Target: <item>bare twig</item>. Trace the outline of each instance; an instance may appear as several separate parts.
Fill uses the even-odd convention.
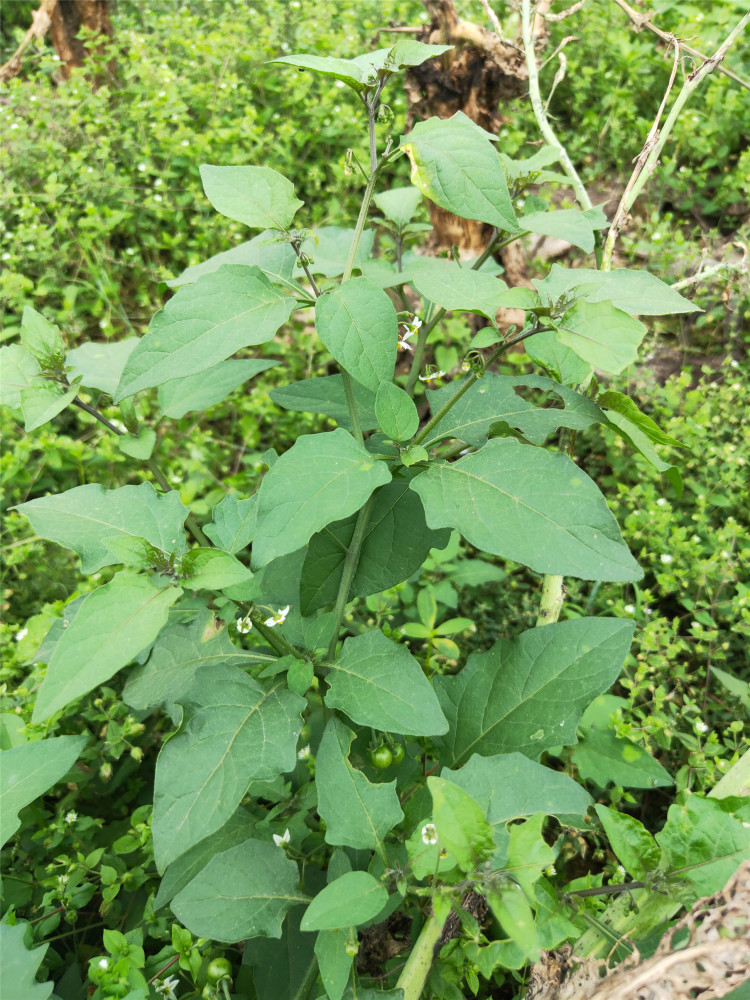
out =
[[[32,15],[32,25],[25,34],[23,39],[13,55],[7,62],[0,67],[0,82],[4,82],[17,75],[21,68],[23,53],[33,40],[43,38],[50,26],[52,13],[58,0],[42,0],[40,6]]]
[[[546,13],[543,15],[546,21],[558,22],[563,20],[575,13],[583,7],[586,1],[587,0],[579,0],[566,10],[556,14]]]

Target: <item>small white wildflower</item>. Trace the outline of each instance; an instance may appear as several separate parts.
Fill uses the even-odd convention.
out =
[[[734,368],[738,368],[740,363],[739,362],[739,361],[734,358],[730,360],[730,366]]]
[[[624,610],[626,614],[634,614],[636,609],[634,605],[630,604],[624,606]]]
[[[726,550],[722,550],[720,553],[721,558],[727,560],[730,558],[730,553]]]
[[[707,732],[709,728],[705,722],[701,721],[697,721],[695,724],[695,728],[698,732],[703,734]]]
[[[423,382],[428,383],[441,378],[445,376],[445,372],[441,370],[441,371],[432,372],[425,375],[424,376],[420,375],[419,380]]]
[[[275,834],[273,836],[273,840],[276,846],[280,847],[290,842],[291,837],[289,829],[287,828],[283,836]]]
[[[644,608],[644,613],[645,615],[650,617],[653,613],[653,609],[646,607],[648,608]]]
[[[184,147],[186,147],[190,145],[190,141],[186,139],[184,140],[182,140],[181,145]]]
[[[97,963],[99,968],[105,971],[109,969],[109,959],[105,957],[100,959],[98,963]]]
[[[626,873],[625,869],[621,864],[617,866],[617,871],[620,876],[625,877]]]
[[[287,605],[286,607],[274,613],[272,616],[265,620],[264,624],[268,627],[274,627],[284,623],[290,609],[290,605]]]
[[[249,614],[236,622],[236,627],[238,632],[242,634],[248,633],[252,628],[252,622]]]
[[[173,976],[166,978],[155,986],[156,992],[162,994],[165,998],[165,1000],[176,1000],[176,995],[174,991],[179,984],[179,979]]]
[[[28,633],[28,628],[22,628],[16,633],[15,637],[15,641],[19,642],[23,640]]]
[[[548,865],[544,870],[545,875],[549,877],[556,875],[556,867],[553,865]]]
[[[661,563],[668,564],[673,562],[673,555],[664,553],[660,555]]]
[[[668,501],[664,498],[661,497],[656,500],[656,504],[661,507],[666,506]]]
[[[701,537],[698,535],[693,535],[691,539],[692,543],[698,543],[701,541]]]
[[[137,165],[138,172],[142,172],[146,171],[147,167],[145,163],[142,162]]]
[[[428,823],[423,826],[421,832],[421,838],[424,844],[430,846],[438,844],[438,835],[436,826],[432,823]]]
[[[299,750],[297,756],[299,760],[306,760],[310,758],[311,754],[311,750],[309,745],[306,745]]]
[[[73,810],[69,810],[65,815],[64,819],[66,824],[72,825],[76,823],[77,819],[77,813]]]
[[[155,194],[152,199],[156,202],[161,202],[163,197],[159,194]]]
[[[399,335],[397,346],[398,351],[402,351],[407,350],[413,352],[413,346],[407,342],[409,338],[413,336],[413,331],[411,332],[407,332],[402,335]]]

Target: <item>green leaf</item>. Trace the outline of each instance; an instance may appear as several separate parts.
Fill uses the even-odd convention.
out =
[[[313,230],[312,235],[303,241],[300,250],[313,260],[307,267],[312,274],[319,274],[332,278],[343,274],[349,252],[355,233],[354,229],[335,226],[321,226]],[[361,268],[370,256],[374,245],[375,231],[371,229],[366,229],[361,233],[354,260],[354,267]]]
[[[129,434],[123,435],[118,438],[118,447],[124,454],[142,461],[147,461],[152,455],[156,442],[156,433],[153,429],[147,428],[142,428],[138,434]]]
[[[405,441],[411,438],[417,431],[419,424],[419,417],[415,404],[407,392],[389,381],[385,381],[378,387],[375,405],[376,413],[381,430],[389,437],[396,441]]]
[[[663,766],[656,761],[646,750],[629,740],[619,738],[610,730],[591,728],[580,735],[578,744],[573,751],[572,758],[579,771],[582,779],[592,781],[602,789],[612,782],[617,786],[628,788],[644,788],[667,787],[673,784],[673,780]]]
[[[669,285],[645,270],[633,270],[621,268],[606,272],[604,283],[585,295],[589,302],[597,302],[608,300],[616,307],[632,315],[662,315],[698,312],[703,310],[671,288]],[[589,272],[596,275],[602,272]]]
[[[210,203],[219,213],[253,228],[287,230],[297,211],[304,203],[295,197],[294,186],[287,178],[269,167],[257,166],[220,166],[201,164],[200,171],[204,191]]]
[[[256,530],[252,552],[254,566],[262,566],[283,555],[294,552],[306,544],[312,535],[331,522],[352,514],[364,504],[374,489],[391,479],[386,463],[377,461],[345,431],[340,428],[332,432],[300,436],[292,447],[280,457],[263,480],[258,494]]]
[[[125,365],[130,355],[138,342],[138,337],[130,337],[121,341],[113,342],[88,342],[70,351],[66,358],[66,366],[70,366],[69,379],[81,378],[81,384],[89,388],[96,388],[113,397]]]
[[[349,749],[355,734],[335,717],[328,722],[316,756],[316,783],[319,814],[326,824],[326,843],[376,851],[383,857],[385,853],[384,838],[404,817],[399,804],[395,780],[388,783],[373,784],[358,770],[351,765],[348,759]]]
[[[443,768],[441,776],[466,790],[479,803],[492,827],[504,830],[506,823],[513,819],[528,817],[540,813],[557,817],[562,825],[582,829],[586,827],[585,815],[593,800],[583,787],[565,774],[542,765],[518,752],[485,757],[475,754],[458,772]]]
[[[487,900],[493,913],[510,939],[519,949],[525,960],[532,962],[538,961],[540,954],[540,945],[532,909],[526,897],[517,884],[510,883],[500,889],[487,891]]]
[[[662,859],[662,852],[653,837],[639,820],[624,813],[620,813],[598,803],[595,808],[610,843],[611,848],[632,879],[646,881],[657,873]]]
[[[340,80],[352,88],[358,93],[362,93],[366,88],[363,71],[353,60],[302,54],[297,54],[269,60],[269,64],[278,63],[296,67],[300,70],[310,70],[328,78]]]
[[[315,936],[301,932],[299,924],[303,910],[301,906],[296,906],[288,914],[283,924],[280,938],[256,937],[243,958],[243,962],[252,965],[255,992],[251,995],[259,1000],[309,1000],[311,987],[317,980],[317,964],[314,950]],[[316,890],[310,883],[319,881],[322,887],[322,879],[314,879],[319,874],[313,866],[307,865],[304,874],[304,888],[308,896]]]
[[[175,287],[194,282],[206,274],[213,273],[226,264],[234,264],[248,266],[258,266],[271,281],[287,286],[294,280],[297,255],[289,242],[279,242],[278,233],[271,230],[266,230],[249,240],[216,255],[201,263],[187,268],[177,277],[166,282],[169,287]]]
[[[37,377],[41,371],[39,364],[19,343],[0,347],[0,405],[14,409],[21,408],[22,391],[38,382]]]
[[[402,280],[408,282],[426,299],[450,311],[463,311],[485,315],[494,324],[497,311],[503,303],[502,298],[507,289],[505,282],[490,274],[460,266],[456,263],[434,258],[427,258],[410,263],[406,269]]]
[[[400,139],[400,145],[407,153],[412,164],[411,181],[427,197],[441,207],[462,218],[486,222],[504,231],[517,232],[518,227],[513,210],[504,173],[490,136],[459,111],[449,121],[434,117],[416,124],[411,132]]]
[[[70,404],[77,394],[80,384],[78,381],[65,391],[62,386],[56,382],[38,380],[20,390],[21,406],[27,433],[35,430],[51,420]]]
[[[269,393],[270,398],[276,403],[286,409],[301,412],[321,413],[334,419],[344,430],[353,430],[341,374],[304,380],[285,386],[273,389]],[[375,412],[375,394],[357,382],[352,384],[362,431],[373,430],[379,426]]]
[[[341,654],[326,677],[330,687],[325,699],[327,706],[341,710],[357,724],[407,735],[429,736],[447,732],[447,724],[435,694],[417,661],[412,657],[407,648],[386,638],[380,630],[373,629],[364,634],[346,639]]]
[[[625,394],[614,391],[607,391],[597,396],[597,405],[625,416],[629,422],[637,427],[651,441],[657,444],[685,448],[678,440],[663,432],[653,420],[641,411],[633,400]]]
[[[255,505],[257,501],[257,494],[242,500],[238,500],[229,493],[212,509],[212,523],[203,527],[205,534],[219,547],[233,554],[243,550],[252,541],[255,525]]]
[[[318,932],[314,948],[321,979],[329,1000],[341,1000],[348,982],[354,956],[347,953],[346,948],[349,939],[350,931],[349,927],[340,929],[324,930]]]
[[[647,330],[644,324],[615,307],[608,301],[593,303],[580,301],[568,310],[561,319],[554,321],[558,338],[562,344],[569,347],[589,364],[606,372],[618,374],[637,359],[639,346]]]
[[[182,287],[150,323],[150,332],[142,338],[128,359],[115,398],[116,402],[144,389],[161,385],[174,379],[201,373],[232,355],[240,348],[267,342],[288,319],[295,305],[295,300],[277,289],[259,268],[225,264],[216,272],[205,275],[193,284]]]
[[[704,798],[692,794],[683,803],[670,805],[665,826],[655,837],[665,855],[670,871],[678,873],[678,878],[690,882],[696,897],[708,896],[722,889],[742,861],[750,857],[750,819],[747,808],[747,797],[727,799]],[[734,814],[744,806],[742,819]]]
[[[157,589],[144,577],[124,571],[115,576],[111,582],[86,595],[77,613],[55,646],[34,707],[33,722],[42,722],[75,699],[104,683],[152,643],[166,623],[169,607],[182,595],[182,589],[173,586]]]
[[[604,416],[605,425],[609,427],[625,440],[659,472],[667,477],[678,498],[682,495],[683,485],[681,476],[677,467],[661,459],[650,439],[641,429],[620,413],[614,410],[608,410]]]
[[[21,343],[24,349],[44,368],[55,368],[61,366],[65,359],[66,349],[64,341],[58,327],[51,323],[41,314],[27,304],[23,310],[21,326]]]
[[[218,590],[247,583],[254,575],[230,553],[210,548],[194,548],[186,554],[182,562],[182,570],[186,585],[191,589]]]
[[[14,1000],[49,1000],[55,985],[50,981],[42,984],[36,981],[36,976],[48,948],[46,943],[37,948],[27,949],[24,940],[25,934],[30,925],[26,922],[15,925],[11,925],[2,921],[0,925],[0,948],[3,958],[3,971],[2,975],[3,995]]]
[[[108,491],[98,484],[89,484],[71,489],[63,493],[37,499],[18,505],[16,509],[29,519],[36,534],[73,550],[81,557],[81,571],[88,574],[118,562],[107,545],[107,539],[117,535],[134,538],[144,538],[158,549],[182,555],[186,547],[183,524],[189,510],[182,505],[178,492],[158,493],[149,482],[135,486],[127,486]]]
[[[542,834],[544,815],[540,813],[519,824],[515,824],[510,827],[507,868],[523,889],[529,901],[534,899],[534,886],[543,872],[555,859],[556,851],[547,844]]]
[[[66,774],[74,764],[89,739],[87,735],[54,737],[23,744],[0,753],[2,764],[0,771],[0,846],[6,843],[20,826],[19,811],[46,792]]]
[[[750,714],[750,684],[731,674],[712,665],[710,669],[712,674],[717,678],[722,686],[733,696],[740,701],[746,711]]]
[[[427,783],[433,802],[433,821],[436,827],[440,844],[452,854],[462,871],[468,873],[476,869],[494,853],[493,832],[481,808],[468,792],[453,783],[434,776],[428,776]]]
[[[248,810],[240,807],[220,830],[216,831],[193,847],[169,866],[160,882],[158,893],[154,901],[154,911],[165,905],[203,870],[214,856],[246,842],[254,832],[255,820]]]
[[[472,385],[430,432],[424,443],[427,448],[445,438],[456,438],[478,447],[485,443],[494,426],[503,422],[521,431],[529,441],[539,445],[560,426],[581,430],[602,419],[602,412],[597,405],[582,395],[543,376],[512,377],[487,373]],[[515,390],[520,386],[553,392],[564,403],[565,409],[550,406],[540,407],[527,400]],[[437,413],[466,383],[462,380],[429,392],[430,411]]]
[[[374,195],[373,200],[377,207],[387,219],[402,227],[412,220],[417,213],[422,199],[421,192],[414,186],[394,188]]]
[[[532,361],[539,365],[557,381],[567,386],[576,386],[587,382],[593,372],[592,366],[581,358],[571,349],[560,342],[554,331],[546,330],[527,339],[524,344],[527,353]]]
[[[577,576],[581,578],[625,582],[641,579],[642,573],[622,539],[619,528],[597,486],[567,456],[524,445],[508,438],[492,440],[478,451],[450,464],[435,464],[415,478],[410,486],[422,497],[428,526],[457,528],[471,544],[484,551],[520,562],[541,573]]]
[[[154,800],[153,832],[156,863],[160,871],[195,844],[222,826],[236,810],[252,780],[272,780],[281,773],[293,770],[296,763],[296,745],[301,725],[299,714],[305,706],[304,700],[286,689],[285,680],[276,679],[267,688],[235,667],[209,666],[197,671],[191,689],[183,695],[185,718],[179,731],[163,747],[157,761]]]
[[[372,875],[363,871],[354,871],[345,874],[321,890],[307,908],[302,918],[300,926],[303,931],[329,930],[358,925],[365,923],[378,915],[388,899],[388,891]]]
[[[353,60],[356,64],[364,68],[371,67],[377,71],[382,70],[393,72],[408,67],[418,65],[451,49],[452,46],[427,44],[407,39],[402,39],[393,46],[360,55]]]
[[[585,214],[576,209],[566,209],[562,210],[537,212],[519,217],[518,224],[522,229],[538,234],[558,238],[566,241],[588,253],[592,252],[594,248],[594,230],[602,227],[594,225]]]
[[[225,942],[234,942],[257,936],[280,937],[283,918],[291,907],[308,900],[299,889],[299,874],[296,863],[287,858],[283,850],[270,842],[250,839],[241,844],[214,856],[200,873],[171,900],[171,908],[181,923],[195,935]]]
[[[526,631],[513,641],[501,639],[486,653],[471,655],[465,667],[455,677],[437,677],[434,682],[437,696],[450,725],[449,734],[436,740],[445,748],[444,763],[452,767],[465,762],[474,752],[486,756],[519,752],[532,759],[554,746],[574,744],[580,716],[588,704],[612,685],[619,674],[633,635],[634,623],[618,619],[592,618],[568,621]]]
[[[176,379],[162,384],[158,390],[159,406],[165,415],[177,420],[188,412],[205,410],[220,402],[241,385],[258,374],[278,364],[276,360],[232,360],[223,362],[197,374]]]
[[[161,632],[153,646],[148,661],[131,672],[123,693],[123,700],[135,710],[145,710],[180,703],[192,686],[195,673],[203,666],[247,667],[260,663],[274,662],[276,657],[253,650],[246,650],[234,645],[230,640],[227,628],[216,622],[211,612],[204,608],[191,622],[171,624]]]
[[[392,378],[397,354],[398,326],[396,309],[386,293],[363,276],[345,282],[337,288],[322,295],[316,302],[316,326],[319,338],[330,353],[355,380],[375,393],[381,382]]]
[[[413,473],[398,476],[377,490],[349,597],[362,597],[381,592],[406,580],[421,567],[431,548],[444,548],[450,538],[447,530],[433,531],[427,527],[421,502],[409,486]],[[352,538],[357,514],[347,519],[330,524],[310,539],[301,577],[299,596],[303,615],[335,602],[342,574],[345,556]]]

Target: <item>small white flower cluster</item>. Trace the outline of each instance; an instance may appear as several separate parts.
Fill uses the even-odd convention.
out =
[[[707,724],[701,720],[700,720],[695,723],[695,728],[698,733],[705,734],[709,728]]]
[[[275,612],[263,622],[265,626],[271,628],[283,624],[289,612],[291,606],[287,605],[286,607]],[[236,625],[237,631],[242,634],[248,633],[252,628],[252,624],[251,613],[249,613],[243,618],[237,620]]]
[[[77,813],[73,810],[69,810],[66,814],[64,818],[65,823],[69,825],[75,824],[77,820]]]
[[[398,351],[408,350],[413,352],[413,346],[407,342],[410,338],[416,335],[423,322],[417,316],[413,316],[410,323],[401,324],[406,332],[398,334],[398,343],[397,345]]]

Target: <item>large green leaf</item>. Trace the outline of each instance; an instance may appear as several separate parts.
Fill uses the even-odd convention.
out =
[[[373,201],[386,218],[402,227],[410,222],[417,213],[422,200],[421,192],[415,187],[408,186],[395,188],[373,195]]]
[[[527,339],[524,343],[526,351],[530,358],[557,381],[567,386],[575,386],[587,383],[593,372],[592,366],[571,349],[560,342],[554,330],[544,330]]]
[[[496,314],[502,304],[502,296],[508,290],[505,282],[490,274],[462,266],[456,263],[434,258],[425,258],[411,262],[402,280],[410,284],[426,299],[450,311],[465,311],[484,315],[494,323]]]
[[[43,794],[65,775],[74,764],[89,739],[86,735],[76,736],[60,736],[23,744],[0,753],[0,836],[0,847],[15,833],[20,824],[18,812]]]
[[[135,486],[127,486],[108,491],[98,484],[89,484],[71,489],[63,493],[40,498],[19,505],[16,509],[27,517],[38,535],[71,549],[81,557],[81,571],[89,574],[119,561],[105,544],[111,537],[143,538],[162,551],[182,554],[186,547],[183,524],[188,512],[176,491],[159,494],[149,482]]]
[[[573,620],[526,631],[513,641],[501,639],[486,653],[472,654],[463,670],[454,677],[437,677],[434,683],[441,706],[450,724],[449,734],[437,740],[445,749],[444,762],[450,766],[463,763],[474,753],[486,756],[519,752],[533,760],[550,747],[575,744],[578,723],[586,706],[615,682],[628,651],[634,628],[631,621],[599,618]]]
[[[328,885],[318,893],[306,910],[301,921],[302,931],[324,930],[360,925],[367,922],[379,914],[388,899],[388,890],[366,871],[353,871],[345,874]]]
[[[252,579],[253,573],[232,555],[215,548],[196,548],[189,551],[183,559],[182,568],[186,586],[194,590],[219,590],[225,588],[244,585]]]
[[[235,667],[209,666],[196,672],[193,685],[183,696],[185,717],[179,731],[162,748],[156,767],[153,826],[155,857],[160,871],[195,844],[222,826],[234,812],[252,780],[271,780],[295,767],[297,738],[302,725],[299,715],[305,705],[304,699],[286,689],[285,681],[277,679],[265,687]]]
[[[434,117],[416,124],[411,133],[401,138],[400,145],[407,153],[412,164],[411,179],[424,195],[443,208],[462,218],[484,221],[504,231],[517,232],[518,228],[509,194],[505,175],[490,136],[471,121],[464,113],[459,111],[450,119],[444,120]]]
[[[326,77],[342,81],[360,94],[366,89],[363,70],[352,60],[318,56],[313,54],[295,54],[293,55],[280,57],[269,62],[292,66],[301,71],[310,70]]]
[[[319,338],[332,355],[353,378],[373,392],[377,392],[380,382],[392,379],[397,354],[398,324],[396,309],[386,293],[363,276],[345,282],[337,288],[321,296],[316,303],[316,326]]]
[[[598,803],[595,808],[610,843],[611,849],[634,880],[646,880],[656,874],[662,861],[662,853],[652,835],[639,820],[625,813],[621,813]]]
[[[642,573],[622,539],[619,528],[596,484],[566,456],[523,445],[508,438],[490,440],[484,447],[452,464],[435,464],[412,481],[411,486],[422,498],[428,526],[457,528],[469,542],[484,551],[520,562],[541,573],[577,576],[581,578],[623,582],[641,579]]]
[[[615,307],[631,315],[661,315],[702,311],[698,307],[675,291],[667,284],[648,272],[642,270],[616,269],[608,272],[584,268],[568,269],[554,263],[546,279],[533,279],[533,283],[544,295],[546,302],[554,302],[567,292],[574,290],[575,294],[592,303],[608,301]]]
[[[353,956],[347,952],[346,948],[349,938],[349,928],[318,931],[314,947],[321,979],[329,1000],[341,1000],[350,977]]]
[[[252,835],[256,825],[255,820],[249,810],[240,807],[221,828],[194,846],[169,866],[161,880],[156,898],[154,900],[154,909],[158,910],[165,905],[203,870],[213,857],[247,841]]]
[[[387,465],[375,459],[347,432],[340,428],[328,433],[300,436],[292,447],[278,459],[263,480],[258,495],[256,527],[252,553],[254,566],[262,566],[283,555],[294,552],[306,544],[312,535],[331,522],[352,514],[364,504],[372,492],[391,478]]]
[[[125,364],[138,342],[138,337],[130,337],[121,341],[107,342],[88,342],[70,351],[66,358],[66,365],[71,368],[68,377],[72,379],[80,377],[82,384],[89,388],[95,388],[112,396],[115,392],[120,380]]]
[[[355,229],[335,226],[322,226],[314,229],[311,236],[304,240],[300,248],[301,252],[307,255],[310,260],[308,267],[310,273],[332,278],[343,274],[349,252],[355,233]],[[361,268],[372,254],[375,237],[375,230],[365,229],[360,236],[354,260],[354,268]]]
[[[360,557],[350,591],[350,597],[361,597],[380,592],[406,580],[421,567],[431,548],[444,548],[450,538],[447,530],[433,531],[427,527],[421,502],[408,485],[414,473],[408,471],[377,490],[361,550]],[[347,519],[330,524],[310,539],[301,577],[299,597],[303,614],[309,614],[322,607],[335,602],[343,570],[344,561],[354,530],[356,514]]]
[[[610,730],[591,728],[581,734],[572,754],[572,759],[582,779],[592,781],[602,789],[610,783],[627,788],[644,788],[667,787],[673,784],[673,780],[665,768],[643,748],[629,740],[619,738]]]
[[[353,430],[343,382],[341,374],[304,380],[271,390],[269,394],[273,401],[286,409],[301,412],[321,413],[330,417],[347,430]],[[353,382],[355,400],[362,430],[372,430],[378,428],[378,422],[375,412],[375,394],[357,382]]]
[[[519,217],[518,224],[522,229],[535,233],[562,239],[583,250],[587,253],[591,253],[594,248],[594,230],[603,226],[592,225],[592,221],[582,212],[576,209],[566,209],[554,211],[538,212],[532,213]]]
[[[146,710],[181,702],[192,686],[196,670],[206,666],[248,667],[255,664],[273,662],[275,658],[271,654],[241,648],[231,642],[227,628],[215,620],[211,612],[204,608],[191,622],[171,624],[161,632],[153,646],[148,661],[131,672],[123,693],[123,700],[135,710]]]
[[[244,223],[252,228],[286,230],[303,202],[296,198],[293,183],[272,168],[261,166],[220,166],[201,164],[200,172],[205,194],[212,206],[224,216]]]
[[[465,789],[451,782],[432,775],[426,779],[433,803],[433,819],[440,843],[455,859],[462,871],[471,872],[494,853],[493,831],[481,806]]]
[[[36,382],[41,370],[40,366],[36,359],[19,344],[12,344],[8,346],[0,347],[0,405],[15,409],[21,408],[22,391]]]
[[[428,59],[438,56],[451,49],[453,46],[427,44],[409,39],[401,39],[390,47],[368,52],[356,57],[353,61],[367,72],[369,68],[390,73],[407,67],[419,65]],[[377,74],[382,77],[382,72]]]
[[[423,443],[426,448],[446,437],[459,439],[476,446],[484,445],[494,425],[505,423],[521,431],[528,440],[536,444],[543,443],[547,436],[561,426],[581,430],[604,418],[598,406],[584,396],[543,376],[512,377],[488,373],[470,387],[433,429]],[[537,406],[516,391],[517,387],[526,387],[551,392],[564,403],[565,409],[555,406]],[[429,401],[432,412],[436,413],[466,384],[462,380],[429,392]]]
[[[564,826],[585,828],[585,813],[594,800],[583,787],[565,774],[535,762],[523,754],[516,752],[490,756],[473,755],[460,770],[454,771],[444,768],[440,775],[468,791],[484,810],[488,820],[493,827],[503,827],[510,820],[529,817],[539,813],[557,817]]]
[[[352,848],[376,850],[381,856],[385,856],[384,837],[404,818],[396,790],[396,782],[373,784],[349,763],[348,752],[355,734],[334,716],[328,723],[316,754],[316,783],[319,814],[326,824],[326,843],[337,845],[345,845]]]
[[[42,722],[75,699],[104,683],[152,643],[166,623],[169,608],[182,594],[180,587],[168,586],[159,590],[146,577],[123,571],[115,576],[109,583],[87,595],[77,613],[56,644],[49,661],[46,674],[38,694],[32,718],[34,722]]]
[[[220,402],[241,385],[258,374],[278,364],[275,360],[248,359],[225,361],[197,374],[176,379],[162,384],[158,390],[159,405],[164,415],[178,420],[188,412],[205,410]]]
[[[50,322],[39,312],[27,305],[23,311],[21,326],[21,342],[24,349],[37,360],[42,367],[56,367],[64,361],[66,353],[65,343],[58,327]]]
[[[199,264],[188,267],[179,276],[166,282],[169,287],[175,287],[194,282],[204,275],[216,271],[225,264],[235,264],[249,266],[258,266],[271,281],[287,286],[294,280],[297,255],[288,241],[280,242],[278,233],[267,230],[249,240],[213,256]]]
[[[606,372],[618,374],[637,359],[639,346],[647,330],[646,326],[628,314],[616,308],[608,300],[595,303],[580,301],[567,311],[561,319],[553,321],[561,344],[569,347],[589,364]]]
[[[358,724],[408,735],[429,736],[447,732],[447,723],[434,692],[421,667],[405,646],[389,639],[377,628],[345,640],[341,654],[326,678],[330,687],[325,699],[328,708],[337,708]]]
[[[36,981],[36,975],[48,948],[47,944],[29,950],[24,943],[25,932],[31,926],[24,922],[14,926],[3,921],[0,925],[0,950],[3,964],[2,975],[3,996],[13,1000],[48,1000],[55,986],[52,982],[40,983]]]
[[[214,856],[200,873],[171,900],[171,908],[181,923],[195,935],[220,941],[233,942],[257,936],[280,937],[283,918],[289,909],[309,899],[299,888],[299,873],[296,863],[287,858],[283,850],[272,843],[254,839],[249,840]]]
[[[286,915],[279,938],[259,937],[254,938],[251,946],[246,948],[243,962],[252,965],[254,993],[258,1000],[309,1000],[311,987],[317,980],[317,965],[315,953],[315,936],[301,931],[299,924],[304,909],[297,905]],[[312,884],[318,872],[312,865],[307,864],[304,871],[304,889],[310,896],[315,890]]]
[[[128,359],[115,397],[118,401],[144,389],[161,385],[174,379],[201,373],[229,357],[241,348],[267,342],[288,319],[295,305],[295,299],[278,290],[258,268],[239,265],[224,265],[218,271],[205,275],[192,284],[182,287],[151,322],[149,333],[143,337]]]
[[[416,407],[412,399],[406,391],[389,381],[383,381],[378,388],[376,398],[376,412],[381,430],[390,438],[396,441],[408,441],[416,432],[419,425],[419,415]]]
[[[35,430],[51,420],[70,404],[76,396],[81,383],[77,381],[66,391],[59,383],[38,379],[28,386],[20,390],[21,408],[24,419],[24,429],[28,432]]]
[[[602,393],[597,397],[597,405],[606,409],[622,415],[652,442],[663,445],[675,447],[685,447],[678,440],[663,432],[651,417],[641,411],[633,400],[628,396],[622,393],[610,390]]]
[[[233,554],[243,550],[252,539],[255,525],[255,505],[257,501],[257,494],[241,501],[228,493],[212,510],[212,524],[204,526],[204,533],[219,547]]]
[[[679,878],[690,883],[697,897],[708,896],[720,890],[735,872],[742,861],[750,857],[750,808],[747,797],[726,799],[704,798],[692,795],[681,803],[670,805],[665,826],[655,837],[664,852],[670,871],[677,873]]]

